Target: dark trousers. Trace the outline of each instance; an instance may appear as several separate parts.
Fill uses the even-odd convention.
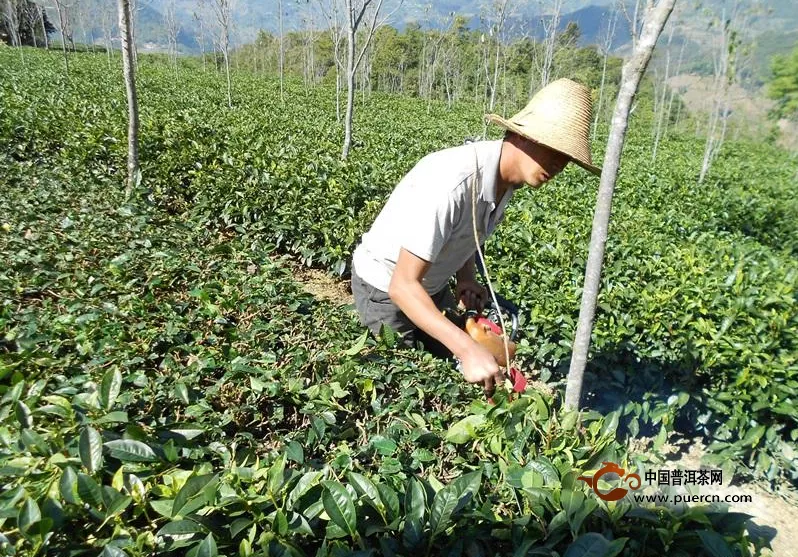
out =
[[[426,350],[438,357],[449,359],[453,356],[445,346],[418,328],[393,302],[387,293],[365,282],[353,268],[351,284],[356,307],[362,324],[370,329],[375,336],[379,335],[381,326],[386,323],[393,331],[401,335],[404,343],[410,347],[420,342]],[[456,308],[457,304],[450,288],[446,287],[431,297],[437,308],[441,310]]]

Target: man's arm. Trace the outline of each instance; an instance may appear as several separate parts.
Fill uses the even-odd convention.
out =
[[[475,274],[475,259],[476,253],[471,256],[456,274],[456,290],[455,295],[457,300],[463,302],[467,309],[472,309],[481,312],[484,308],[486,302],[488,298],[487,290],[477,282]]]
[[[437,308],[429,295],[422,286],[421,282],[431,264],[402,248],[393,273],[388,292],[391,299],[414,324],[447,347],[461,362],[464,377],[470,382],[484,382],[486,389],[493,391],[494,382],[502,380],[498,365],[489,351],[472,340],[468,334],[449,321]]]

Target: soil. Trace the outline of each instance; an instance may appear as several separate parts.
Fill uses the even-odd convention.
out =
[[[350,281],[336,279],[327,273],[320,270],[307,268],[299,264],[292,264],[295,279],[302,284],[303,290],[317,298],[331,302],[337,305],[347,305],[354,304],[354,300],[351,292]]]
[[[798,495],[793,491],[785,491],[783,496],[765,489],[756,483],[730,484],[725,482],[721,488],[714,487],[712,493],[723,497],[727,495],[751,495],[751,502],[731,504],[729,510],[733,512],[740,512],[752,515],[751,521],[758,526],[776,534],[771,542],[772,553],[767,551],[763,554],[777,557],[798,557]],[[701,442],[694,441],[678,460],[668,463],[668,467],[674,466],[690,470],[701,469],[701,458],[706,449]]]

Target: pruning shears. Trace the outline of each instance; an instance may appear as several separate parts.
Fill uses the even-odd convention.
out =
[[[500,367],[505,368],[505,377],[512,383],[512,391],[516,393],[524,392],[527,386],[527,378],[514,366],[509,367],[505,353],[503,334],[500,326],[499,311],[503,311],[510,316],[511,324],[511,331],[508,337],[509,345],[509,355],[511,360],[515,352],[515,340],[518,330],[518,307],[497,294],[496,298],[500,307],[496,309],[490,301],[486,307],[484,315],[474,311],[470,311],[465,314],[466,319],[464,327],[467,333],[477,342],[489,350],[496,360]],[[486,393],[488,400],[492,403],[492,393]]]

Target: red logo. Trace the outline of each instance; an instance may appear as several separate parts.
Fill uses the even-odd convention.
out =
[[[639,489],[641,485],[641,480],[638,474],[632,474],[626,475],[625,470],[615,463],[604,461],[603,466],[591,477],[581,476],[576,479],[586,482],[600,499],[607,501],[616,501],[621,499],[627,494],[628,490],[622,487],[616,487],[607,492],[601,492],[598,488],[598,479],[605,474],[615,473],[620,477],[622,481],[626,481],[630,489],[635,490]],[[632,484],[636,479],[636,485]]]

